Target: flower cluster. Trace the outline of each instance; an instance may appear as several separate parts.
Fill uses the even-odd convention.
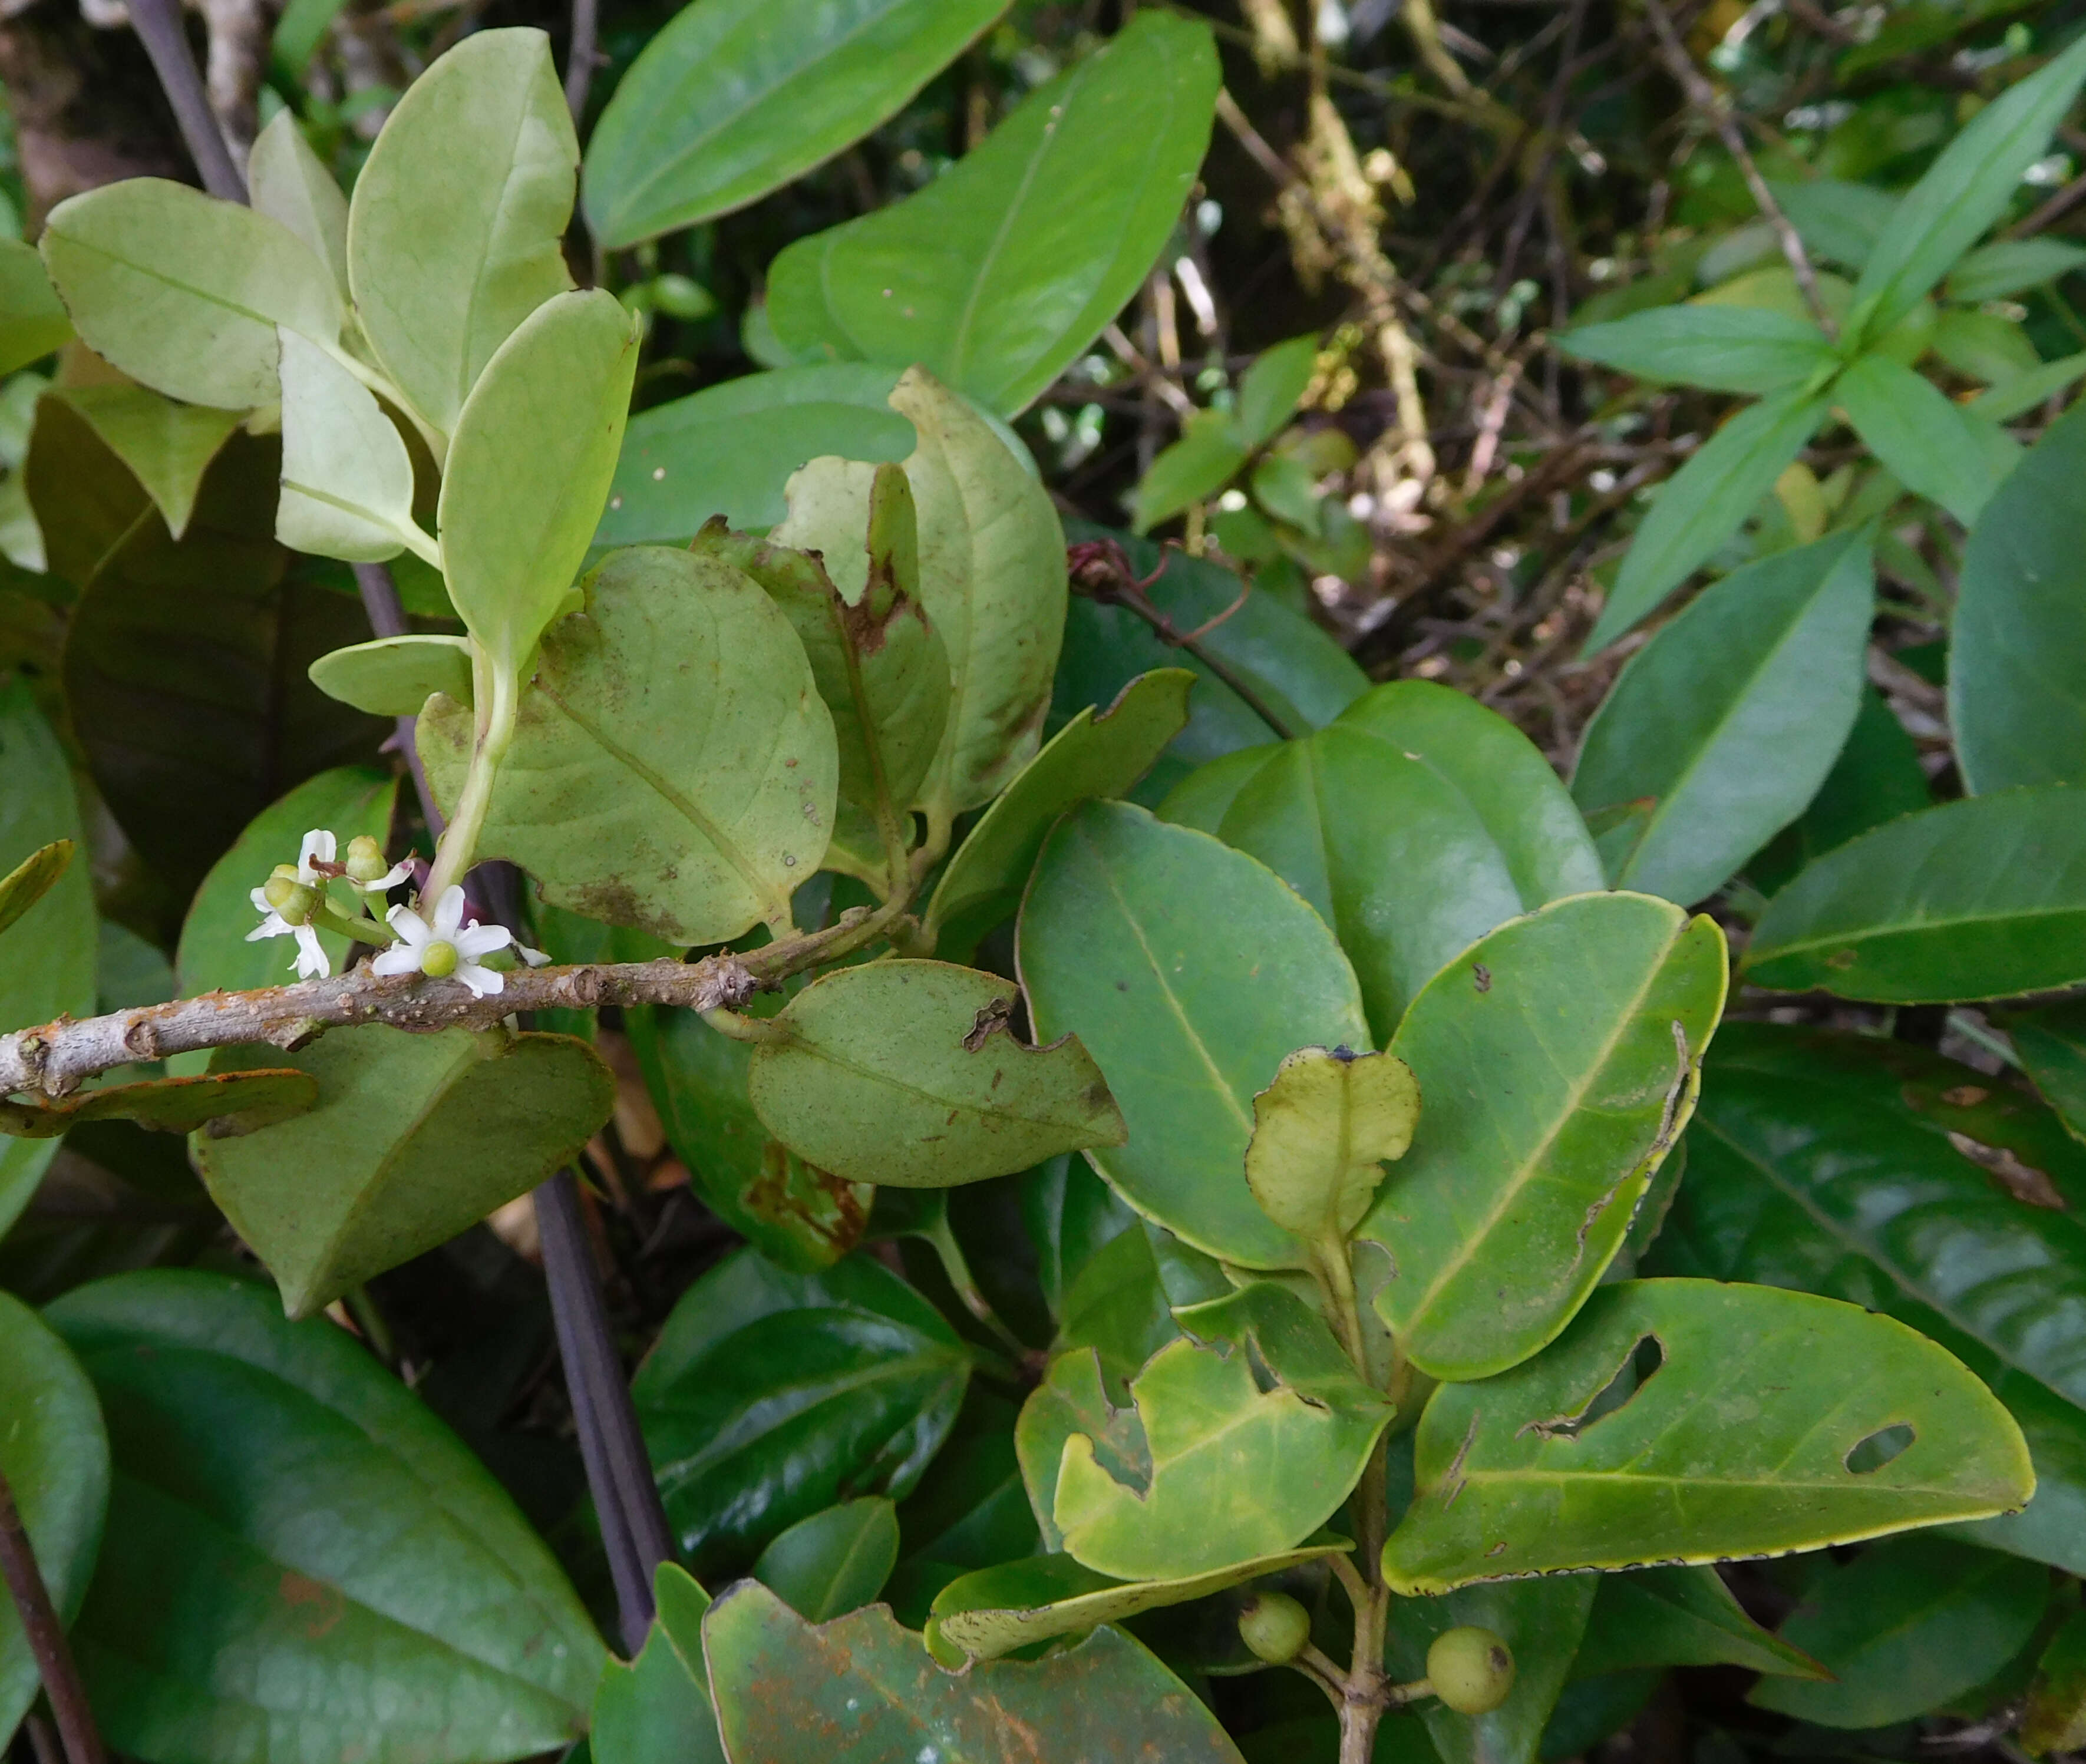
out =
[[[436,903],[432,925],[403,905],[391,908],[386,917],[399,941],[373,959],[371,971],[382,976],[419,971],[433,978],[454,977],[480,998],[504,990],[504,976],[499,970],[483,967],[481,958],[512,945],[523,960],[538,966],[549,960],[543,953],[517,943],[507,927],[462,924],[466,899],[462,886],[451,886]]]

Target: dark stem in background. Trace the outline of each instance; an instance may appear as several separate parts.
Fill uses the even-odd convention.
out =
[[[570,113],[577,125],[584,111],[597,62],[598,0],[572,0],[570,40],[564,91]]]
[[[106,1755],[69,1647],[62,1625],[40,1572],[6,1477],[0,1473],[0,1571],[12,1596],[64,1746],[67,1764],[106,1764]]]
[[[168,100],[185,142],[210,195],[244,203],[248,196],[245,179],[229,149],[212,109],[185,33],[179,0],[134,0],[129,9],[133,27],[145,49]]]
[[[632,1651],[641,1647],[653,1617],[651,1571],[673,1554],[666,1520],[645,1458],[628,1386],[610,1333],[605,1302],[581,1219],[573,1175],[567,1171],[538,1189],[538,1209],[547,1279],[584,1460],[615,1579],[621,1630]],[[248,193],[208,101],[181,23],[177,0],[133,0],[132,16],[211,194],[244,202]],[[355,566],[358,587],[372,631],[380,637],[403,635],[410,629],[390,572],[381,563]],[[443,824],[416,753],[413,718],[401,717],[396,731],[430,830],[438,833]],[[586,53],[575,56],[569,87],[584,100],[586,74],[592,72],[593,0],[576,0],[576,48],[584,8]],[[508,910],[496,916],[511,923],[514,917],[511,872],[504,878],[486,878],[494,891],[509,894]],[[94,1749],[74,1752],[70,1764],[103,1764],[90,1723],[83,1729]],[[83,1699],[76,1711],[86,1721]]]

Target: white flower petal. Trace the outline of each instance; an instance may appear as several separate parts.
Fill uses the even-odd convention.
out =
[[[337,845],[335,836],[331,831],[323,829],[307,831],[300,844],[298,867],[300,880],[309,883],[319,879],[311,866],[313,858],[329,864],[335,862]]]
[[[462,924],[465,907],[465,895],[460,885],[453,885],[445,890],[435,906],[432,923],[436,934],[445,940],[454,942]]]
[[[402,944],[377,954],[370,965],[372,972],[381,977],[419,971],[419,959],[415,950]]]
[[[543,951],[522,944],[517,941],[513,946],[524,962],[531,967],[550,964],[551,957]]]
[[[473,963],[462,962],[454,972],[453,977],[462,981],[478,998],[500,993],[504,991],[504,975]]]
[[[297,971],[300,977],[313,976],[323,978],[330,976],[330,962],[315,929],[309,925],[294,928],[300,953],[297,965]]]
[[[294,929],[271,910],[261,924],[246,935],[245,941],[253,942],[291,933]]]
[[[257,887],[249,891],[249,900],[255,910],[270,916],[274,916],[274,910],[267,898],[265,888]]]
[[[372,881],[356,885],[366,894],[380,895],[400,884],[410,877],[411,871],[410,863],[401,861],[384,875]]]
[[[449,939],[457,949],[460,958],[466,961],[472,961],[509,945],[513,938],[512,932],[503,925],[472,925],[456,932]]]
[[[402,904],[393,906],[386,914],[386,921],[393,929],[407,950],[415,953],[433,939],[433,933],[429,926],[411,908]],[[417,952],[414,956],[414,966],[418,966]]]

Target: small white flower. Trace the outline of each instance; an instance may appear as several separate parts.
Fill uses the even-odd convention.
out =
[[[373,959],[372,971],[386,976],[419,971],[436,978],[453,976],[480,997],[504,991],[504,975],[481,965],[479,959],[510,944],[513,934],[504,926],[462,925],[466,900],[461,886],[453,886],[445,891],[436,904],[432,926],[407,906],[393,906],[386,917],[400,941]]]
[[[294,936],[299,950],[293,966],[299,979],[330,976],[330,963],[314,927],[308,924],[292,925],[271,908],[262,889],[256,888],[249,892],[253,905],[264,915],[262,924],[247,934],[245,941],[252,942],[284,935]]]
[[[305,886],[323,888],[328,878],[315,867],[314,861],[330,866],[335,863],[337,854],[336,836],[328,830],[316,829],[306,831],[300,844],[296,879]]]
[[[513,945],[515,950],[526,965],[533,967],[547,965],[551,960],[551,956],[543,951],[520,943],[517,940]]]

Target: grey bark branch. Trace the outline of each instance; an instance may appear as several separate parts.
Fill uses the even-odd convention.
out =
[[[174,113],[184,140],[210,194],[241,203],[248,198],[245,178],[233,159],[185,35],[178,0],[130,0],[130,10],[134,29],[146,49]]]

